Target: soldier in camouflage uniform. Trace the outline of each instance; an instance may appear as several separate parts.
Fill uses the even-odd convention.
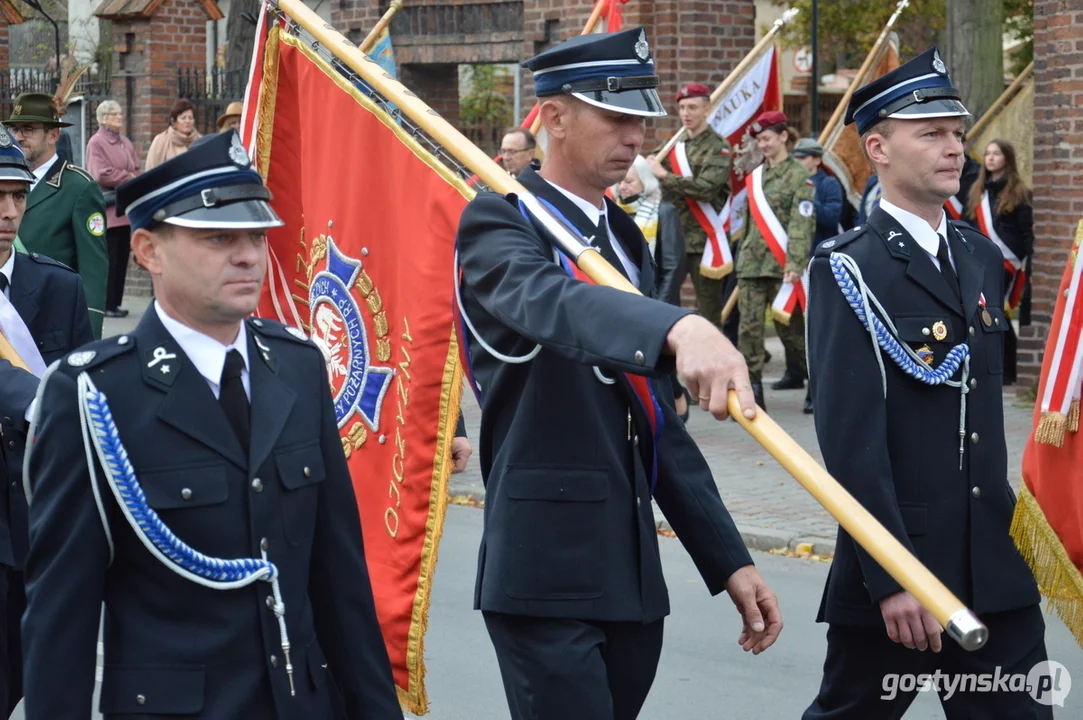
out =
[[[699,313],[722,330],[721,315],[724,304],[724,277],[710,278],[701,274],[700,265],[707,239],[704,231],[692,213],[687,200],[707,202],[719,212],[728,198],[730,190],[731,154],[729,143],[709,126],[708,119],[710,113],[709,90],[705,85],[695,83],[682,86],[677,96],[679,113],[686,132],[685,149],[693,177],[682,177],[673,173],[669,158],[648,157],[652,171],[660,182],[664,201],[672,203],[676,207],[684,233],[688,266],[694,286]]]
[[[787,143],[793,136],[784,113],[769,110],[758,117],[750,130],[764,159],[763,190],[768,204],[787,233],[788,243],[785,269],[781,267],[769,248],[746,203],[737,260],[739,328],[737,345],[747,361],[754,392],[761,407],[765,407],[762,386],[766,311],[784,283],[800,279],[808,264],[815,232],[814,187],[805,168],[789,154]],[[793,312],[788,326],[776,321],[774,325],[789,355],[805,368],[804,321],[800,308]]]

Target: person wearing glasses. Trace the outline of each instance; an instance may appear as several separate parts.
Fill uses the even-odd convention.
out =
[[[97,183],[86,171],[57,156],[57,145],[62,128],[71,125],[60,120],[63,110],[52,95],[44,93],[24,93],[17,97],[11,113],[3,122],[23,151],[34,176],[18,237],[28,252],[44,255],[77,271],[82,278],[95,339],[100,339],[103,325],[109,264],[106,242],[107,225],[105,199]]]
[[[512,176],[517,177],[526,167],[531,167],[536,170],[540,168],[540,163],[536,157],[536,139],[529,130],[522,128],[514,128],[506,133],[501,144],[500,154],[502,165]]]

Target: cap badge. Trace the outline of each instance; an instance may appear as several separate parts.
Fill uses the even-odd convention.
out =
[[[79,351],[68,356],[68,364],[74,367],[83,367],[90,363],[96,355],[96,351]]]
[[[4,149],[8,148],[12,146],[12,140],[7,130],[3,128],[0,128],[0,149]]]
[[[231,146],[229,150],[229,157],[235,164],[246,168],[250,166],[250,160],[247,152],[243,146],[238,135],[234,134],[232,139]]]
[[[934,56],[932,65],[934,70],[938,73],[943,75],[947,73],[946,67],[939,54],[938,50],[934,50]]]
[[[12,116],[22,116],[22,109],[21,104],[16,104],[12,111]]]
[[[635,55],[643,62],[647,62],[650,56],[650,50],[644,29],[643,31],[642,29],[640,35],[634,47]]]

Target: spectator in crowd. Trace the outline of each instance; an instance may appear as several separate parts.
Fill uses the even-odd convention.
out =
[[[107,229],[106,235],[109,260],[109,269],[106,294],[105,316],[116,318],[128,316],[128,311],[121,307],[130,249],[130,225],[126,216],[118,217],[115,210],[116,196],[116,187],[140,174],[138,155],[130,139],[121,134],[124,118],[120,105],[115,100],[105,100],[98,105],[96,113],[99,129],[89,140],[86,151],[88,171],[101,188],[105,198]]]
[[[195,128],[194,104],[185,99],[178,99],[174,104],[169,114],[169,126],[154,138],[146,159],[145,170],[149,170],[174,157],[188,150],[193,142],[202,136]]]
[[[243,109],[243,103],[239,102],[230,102],[224,113],[217,118],[217,126],[218,132],[226,132],[233,130],[240,132],[240,125]]]
[[[501,142],[500,159],[505,169],[514,177],[518,177],[521,172],[529,166],[536,170],[540,169],[540,163],[536,158],[536,139],[529,130],[522,128],[513,128],[507,132]]]
[[[632,216],[644,236],[651,254],[656,272],[654,280],[654,297],[677,306],[681,306],[680,295],[682,282],[687,272],[685,260],[685,245],[681,221],[676,209],[671,203],[663,201],[659,181],[652,172],[649,162],[642,156],[638,156],[623,181],[613,189],[618,205]],[[685,420],[688,416],[690,396],[673,373],[671,377],[676,412]]]
[[[816,220],[816,228],[813,247],[824,241],[842,233],[841,223],[844,201],[843,188],[837,179],[827,174],[822,167],[823,147],[813,138],[803,138],[798,141],[792,154],[809,173],[814,185],[814,201]]]
[[[1006,140],[994,139],[987,145],[980,170],[969,191],[965,218],[993,239],[1009,261],[1020,263],[1021,270],[1033,253],[1034,241],[1032,193],[1020,176],[1013,145]],[[1003,380],[1004,385],[1013,384],[1017,379],[1016,336],[1012,323],[1009,323],[1005,334]],[[1013,271],[1009,272],[1005,266],[1005,300],[1016,304],[1026,288],[1019,283],[1029,283],[1029,275]]]

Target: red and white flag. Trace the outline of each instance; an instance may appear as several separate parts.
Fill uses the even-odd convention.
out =
[[[1026,285],[1026,275],[1023,262],[1004,242],[996,232],[989,200],[989,192],[984,191],[981,202],[977,209],[977,219],[980,230],[995,243],[1002,253],[1004,270],[1012,276],[1012,281],[1006,291],[1005,301],[1011,309],[1017,308]]]
[[[705,233],[707,239],[699,270],[701,275],[714,279],[721,279],[733,270],[733,259],[728,234],[730,225],[731,195],[720,211],[716,211],[711,203],[684,198],[691,212]],[[672,149],[669,156],[670,166],[679,177],[692,177],[693,173],[685,149],[685,142],[680,141]]]
[[[950,218],[954,220],[960,220],[963,214],[964,208],[961,202],[957,197],[952,195],[945,204],[945,209]]]
[[[781,267],[785,270],[788,245],[788,235],[784,227],[767,202],[763,189],[763,167],[762,163],[747,179],[747,190],[751,218],[759,230],[772,254]],[[777,320],[788,325],[793,313],[798,306],[804,311],[806,304],[805,288],[807,283],[807,278],[803,277],[792,283],[783,283],[771,306],[773,314]]]

